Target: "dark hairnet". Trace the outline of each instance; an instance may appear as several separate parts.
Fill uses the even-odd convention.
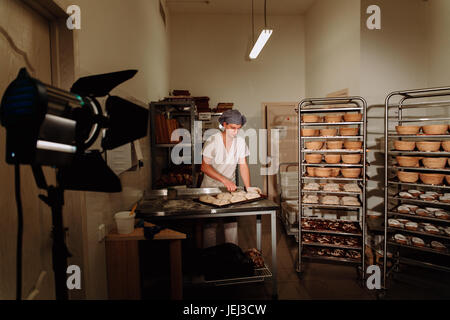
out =
[[[237,110],[229,109],[231,110],[226,110],[220,117],[218,121],[222,126],[225,121],[228,124],[233,124],[240,125],[244,126],[247,121],[245,116],[244,116]]]

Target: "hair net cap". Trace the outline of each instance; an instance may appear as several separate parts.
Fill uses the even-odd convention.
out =
[[[245,116],[242,115],[238,110],[230,109],[231,110],[226,110],[220,117],[218,121],[222,126],[225,121],[228,124],[233,124],[240,125],[244,126],[247,121]]]

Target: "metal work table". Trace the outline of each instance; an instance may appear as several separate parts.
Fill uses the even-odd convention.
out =
[[[224,208],[217,208],[192,201],[202,195],[207,194],[213,195],[222,192],[217,188],[211,188],[193,189],[189,189],[180,189],[173,192],[176,194],[170,194],[172,190],[159,190],[151,194],[147,194],[139,203],[136,209],[136,217],[140,218],[153,222],[164,220],[208,219],[213,219],[229,217],[250,216],[256,216],[256,245],[258,250],[262,252],[262,215],[271,215],[271,241],[272,255],[271,259],[272,265],[271,272],[267,267],[260,270],[256,269],[256,273],[254,277],[250,277],[235,279],[227,279],[214,281],[214,285],[222,285],[263,281],[266,278],[272,277],[273,287],[273,298],[277,298],[278,293],[277,289],[276,226],[276,211],[280,206],[270,200],[265,199],[249,203],[232,205]]]

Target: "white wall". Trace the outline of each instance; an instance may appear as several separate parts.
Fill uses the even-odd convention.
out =
[[[234,102],[235,108],[247,115],[248,123],[245,128],[261,128],[261,102],[300,101],[305,95],[305,74],[304,22],[302,16],[268,16],[268,25],[274,29],[274,33],[256,61],[248,61],[248,55],[251,48],[251,15],[217,15],[173,14],[171,18],[170,49],[170,89],[187,89],[195,96],[210,96],[210,107],[214,108],[218,102]],[[262,186],[262,178],[259,171],[259,166],[250,166],[252,184]],[[263,18],[257,17],[255,24],[255,39],[258,37]]]
[[[158,100],[167,95],[169,74],[168,63],[168,32],[164,25],[160,16],[158,0],[133,0],[126,3],[121,0],[77,0],[73,2],[81,7],[82,21],[82,29],[77,32],[78,41],[77,48],[78,65],[76,71],[78,76],[132,69],[140,70],[136,76],[116,89],[112,93],[126,98],[132,97],[146,104],[151,101]],[[86,219],[88,238],[88,263],[85,270],[87,291],[86,298],[91,299],[107,299],[107,292],[105,254],[105,245],[97,242],[97,231],[100,224],[106,224],[107,232],[114,228],[113,214],[118,211],[129,209],[142,195],[142,191],[150,186],[149,141],[148,137],[141,140],[145,159],[143,168],[137,171],[124,173],[120,175],[124,192],[118,194],[86,193]]]
[[[450,86],[450,39],[449,35],[450,25],[450,1],[446,0],[430,0],[427,2],[428,12],[428,22],[427,20],[428,27],[427,32],[428,46],[427,44],[429,62],[428,79],[428,83],[430,87]]]
[[[369,169],[371,180],[368,187],[369,191],[368,209],[373,209],[380,212],[384,210],[383,206],[384,196],[382,191],[384,184],[384,155],[377,150],[384,150],[384,104],[387,96],[391,91],[422,88],[427,86],[426,16],[424,12],[427,4],[420,0],[379,0],[375,1],[361,0],[361,94],[368,102],[369,108],[368,115],[369,119],[368,126],[368,146],[373,151],[369,155],[369,161],[373,164]],[[369,30],[366,26],[366,21],[369,16],[366,12],[367,7],[374,4],[381,7],[381,30]]]
[[[349,88],[350,95],[358,95],[360,90],[360,0],[317,0],[305,14],[306,32],[306,93],[308,97],[321,97],[341,89]]]

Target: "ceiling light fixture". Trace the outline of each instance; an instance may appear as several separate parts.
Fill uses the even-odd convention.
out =
[[[261,32],[255,44],[254,39],[254,8],[253,3],[254,5],[254,0],[252,0],[252,41],[254,45],[249,55],[250,59],[256,59],[263,48],[269,39],[273,32],[273,30],[272,29],[268,29],[267,27],[266,0],[264,0],[264,15],[265,27]]]

